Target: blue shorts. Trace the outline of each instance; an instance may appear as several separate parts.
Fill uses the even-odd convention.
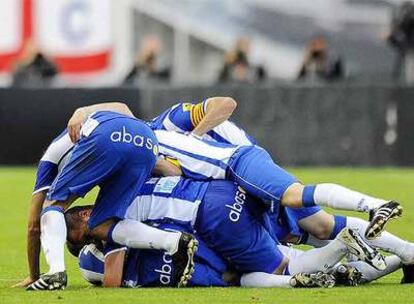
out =
[[[284,257],[276,246],[276,242],[262,224],[262,218],[254,213],[254,209],[257,204],[245,191],[231,181],[216,180],[211,182],[202,202],[199,207],[197,219],[195,227],[198,236],[211,248],[234,266],[236,270],[243,273],[256,272],[260,272],[273,273],[276,268],[280,265]]]
[[[282,168],[275,164],[272,158],[264,149],[257,146],[246,146],[238,149],[233,156],[229,163],[229,167],[228,178],[236,182],[241,186],[250,194],[261,199],[267,203],[279,204],[283,195],[289,186],[298,181],[295,177]]]
[[[111,218],[123,218],[127,208],[151,172],[155,165],[158,148],[158,142],[152,130],[141,121],[121,115],[115,116],[110,112],[111,119],[105,121],[105,112],[99,114],[97,119],[99,123],[88,136],[82,136],[75,146],[70,158],[54,181],[47,195],[48,200],[64,201],[72,196],[82,197],[94,187],[99,186],[100,190],[88,223],[90,230]]]

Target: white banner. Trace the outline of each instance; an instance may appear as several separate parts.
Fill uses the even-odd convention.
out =
[[[0,3],[0,56],[6,54],[14,53],[18,51],[22,44],[22,0],[1,0]]]
[[[54,56],[85,56],[108,51],[111,47],[111,0],[37,0],[35,6],[35,15],[36,29],[35,34],[40,47],[48,53]]]

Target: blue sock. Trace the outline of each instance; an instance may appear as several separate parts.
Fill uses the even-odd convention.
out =
[[[329,238],[331,240],[332,240],[337,236],[340,231],[346,227],[347,221],[345,216],[341,216],[335,215],[334,218],[335,224],[332,232]]]
[[[312,207],[316,205],[314,199],[314,194],[316,186],[317,185],[308,185],[304,187],[304,188],[302,196],[302,203],[303,207]]]

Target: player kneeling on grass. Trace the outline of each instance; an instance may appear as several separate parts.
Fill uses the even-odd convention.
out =
[[[193,230],[197,231],[198,237],[208,244],[210,248],[229,261],[236,271],[247,276],[242,280],[246,281],[250,278],[259,284],[265,282],[269,286],[280,286],[280,275],[287,273],[294,275],[301,273],[314,273],[328,270],[337,263],[349,252],[378,269],[382,269],[386,267],[382,256],[363,241],[358,234],[349,229],[345,229],[327,246],[309,251],[297,258],[289,260],[275,244],[276,240],[272,237],[263,224],[268,221],[267,214],[259,212],[257,208],[258,202],[240,187],[229,181],[220,181],[204,182],[175,177],[152,179],[145,183],[140,193],[126,211],[125,219],[138,220],[148,223],[159,223],[164,221],[184,223]],[[74,221],[67,220],[69,233],[71,243],[82,244],[87,236],[87,227],[81,222],[86,222],[87,214]],[[332,277],[326,275],[321,275],[318,284],[322,286],[332,286]],[[231,208],[237,203],[241,208]],[[72,215],[68,210],[66,216]],[[290,285],[289,280],[284,283]]]
[[[121,243],[125,233],[129,230],[135,230],[135,238],[127,245],[139,248],[162,248],[174,254],[173,258],[181,265],[178,269],[179,285],[185,285],[191,271],[192,258],[196,249],[196,241],[191,235],[161,231],[145,225],[137,221],[131,221],[124,223],[120,220],[127,206],[134,197],[153,169],[156,161],[158,150],[157,140],[149,127],[131,115],[127,115],[106,111],[92,113],[82,127],[80,140],[76,143],[69,158],[51,185],[46,197],[45,207],[40,216],[36,208],[41,208],[43,200],[39,199],[36,205],[33,218],[40,220],[41,242],[46,259],[50,269],[27,287],[27,290],[41,290],[64,289],[67,284],[67,279],[64,261],[64,246],[67,233],[63,213],[78,197],[82,197],[97,185],[101,188],[89,220],[88,225],[91,234],[96,239],[106,240],[109,231],[111,231],[111,237]],[[34,251],[38,258],[38,249]],[[37,278],[29,278],[33,282]]]

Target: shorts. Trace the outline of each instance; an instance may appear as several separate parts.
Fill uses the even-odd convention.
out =
[[[109,219],[114,218],[122,219],[129,204],[135,197],[143,184],[150,174],[155,165],[158,148],[158,143],[156,137],[149,127],[142,122],[133,118],[119,115],[118,117],[105,121],[98,123],[90,133],[83,135],[75,146],[69,159],[54,181],[47,195],[47,200],[63,201],[72,196],[83,197],[95,186],[99,186],[100,190],[88,223],[89,228],[92,229]],[[106,114],[99,113],[99,118],[104,119]]]
[[[297,182],[296,178],[285,170],[276,164],[268,153],[264,149],[257,146],[246,146],[238,149],[230,160],[229,165],[228,178],[236,182],[250,194],[262,200],[266,203],[279,204],[284,194],[288,187]]]

